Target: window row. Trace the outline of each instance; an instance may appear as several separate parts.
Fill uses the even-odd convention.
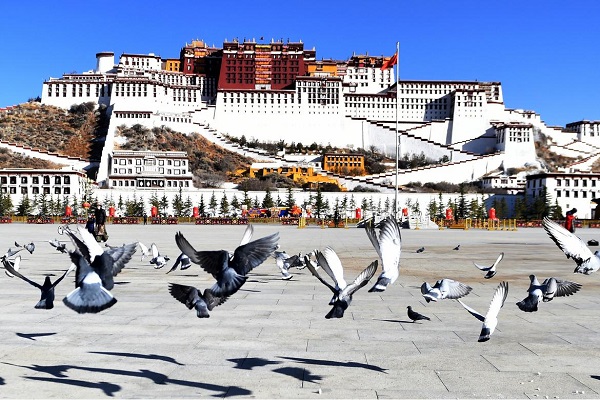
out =
[[[11,184],[17,184],[17,180],[22,184],[27,184],[31,181],[32,184],[39,184],[41,179],[43,184],[51,184],[51,176],[46,176],[40,177],[36,176],[30,177],[26,176],[22,176],[19,178],[15,176],[6,177],[5,175],[0,178],[0,185]],[[71,181],[69,176],[63,176],[65,177],[58,176],[54,176],[54,184],[59,184],[63,183],[66,184],[70,184]]]
[[[21,186],[19,189],[19,193],[24,195],[31,194],[35,195],[42,194],[51,194],[51,187],[45,187],[41,188],[37,187],[32,187],[30,188],[26,186]],[[54,194],[63,194],[67,195],[72,194],[69,187],[60,188],[62,187],[54,187],[53,190]],[[7,187],[1,187],[2,194],[3,193],[17,194],[17,187],[13,186]]]

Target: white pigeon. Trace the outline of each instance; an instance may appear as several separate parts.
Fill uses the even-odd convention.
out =
[[[167,273],[167,274],[176,270],[179,265],[181,265],[181,270],[185,270],[191,267],[191,262],[190,257],[183,253],[181,253],[177,258],[174,263],[170,270]]]
[[[498,286],[491,301],[487,312],[484,316],[465,304],[459,299],[456,300],[472,315],[483,323],[478,342],[488,341],[493,333],[498,323],[498,315],[500,310],[503,306],[507,296],[508,290],[508,283],[503,280]]]
[[[66,253],[67,252],[66,247],[66,243],[62,243],[57,240],[58,239],[54,239],[48,241],[51,246],[55,248],[56,248],[56,250],[62,253]]]
[[[399,226],[395,218],[387,217],[379,223],[379,237],[376,233],[373,218],[365,224],[366,232],[381,261],[382,268],[382,272],[374,286],[368,292],[381,292],[386,290],[387,286],[394,283],[397,279],[399,275],[399,269],[401,249],[401,238]]]
[[[532,274],[530,276],[530,285],[528,289],[528,296],[524,299],[516,303],[520,310],[527,312],[534,312],[538,310],[538,304],[542,301],[547,302],[551,301],[554,297],[560,297],[572,295],[581,289],[582,285],[574,282],[560,280],[553,277],[544,280],[542,284],[540,284],[536,276]]]
[[[149,263],[155,265],[154,269],[159,269],[164,267],[170,259],[169,257],[161,255],[155,243],[152,243],[150,249],[151,254],[152,258]]]
[[[457,299],[467,295],[472,291],[472,287],[454,280],[445,278],[437,281],[435,285],[432,287],[426,282],[423,283],[421,287],[421,293],[427,302],[433,301],[436,302],[439,300],[448,299]]]
[[[322,252],[317,250],[315,254],[317,261],[321,267],[333,281],[335,285],[334,287],[335,291],[333,296],[329,303],[332,306],[337,299],[337,293],[345,289],[347,285],[343,275],[343,267],[341,261],[334,250],[328,246]]]
[[[145,257],[149,256],[150,254],[148,247],[141,242],[138,242],[138,245],[141,251],[141,260],[139,261],[144,261]]]
[[[582,240],[564,228],[547,217],[545,217],[542,223],[543,227],[549,236],[564,253],[567,258],[571,258],[577,263],[573,273],[580,273],[588,275],[600,269],[600,251],[592,252]]]
[[[484,277],[485,279],[489,279],[496,275],[496,270],[497,266],[503,258],[504,256],[504,252],[500,253],[495,262],[490,266],[489,267],[480,265],[474,262],[473,263],[478,269],[482,271],[487,272],[485,276]]]
[[[377,269],[378,260],[374,261],[367,267],[349,284],[344,284],[342,289],[337,283],[335,287],[323,279],[314,267],[313,262],[306,256],[306,265],[316,278],[333,292],[333,297],[329,304],[333,306],[331,310],[325,316],[326,319],[335,318],[342,318],[345,311],[351,303],[354,293],[367,284],[369,280],[373,277]],[[324,271],[331,270],[327,260],[338,260],[337,255],[333,258],[330,252],[327,258],[321,258],[321,266]],[[336,280],[332,274],[328,273],[335,282]],[[317,258],[323,254],[317,252]],[[330,249],[329,247],[324,250]],[[334,254],[333,250],[330,251]],[[343,268],[342,273],[343,276]]]

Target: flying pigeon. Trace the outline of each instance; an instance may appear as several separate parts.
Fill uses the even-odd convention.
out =
[[[171,268],[167,273],[167,274],[176,270],[179,265],[181,265],[181,270],[185,270],[189,268],[191,266],[191,262],[189,257],[183,253],[181,253],[177,258],[175,262]]]
[[[25,248],[31,255],[34,252],[35,248],[35,244],[32,242],[26,245],[25,244]]]
[[[542,223],[543,227],[549,236],[564,253],[567,258],[571,258],[577,263],[573,273],[580,273],[588,275],[596,271],[600,268],[600,251],[592,252],[581,239],[547,217],[545,217]]]
[[[498,319],[497,318],[500,310],[503,306],[507,296],[508,290],[508,283],[504,281],[498,285],[487,312],[485,316],[479,313],[465,304],[459,299],[456,300],[472,315],[483,323],[478,342],[483,342],[489,340],[495,329],[498,323]]]
[[[541,286],[536,276],[532,274],[530,276],[530,285],[528,289],[528,296],[523,300],[516,303],[520,310],[527,312],[534,312],[538,310],[538,304],[542,301],[547,302],[551,301],[554,297],[568,296],[572,295],[581,289],[582,285],[574,282],[560,280],[553,277],[544,280]]]
[[[206,318],[210,317],[208,311],[212,311],[215,307],[224,303],[229,297],[218,297],[213,294],[210,289],[205,289],[203,293],[195,287],[170,283],[169,287],[169,291],[173,297],[185,305],[190,309],[195,308],[198,318]]]
[[[117,301],[109,291],[114,287],[114,278],[131,259],[136,249],[136,242],[120,247],[103,250],[92,234],[78,225],[77,229],[81,239],[77,237],[73,230],[65,230],[77,249],[69,253],[72,263],[76,268],[76,288],[63,299],[64,304],[79,313],[96,313],[112,306]]]
[[[427,302],[434,301],[434,302],[445,299],[457,299],[468,295],[473,288],[455,280],[445,278],[437,281],[432,288],[426,281],[421,285],[421,293]]]
[[[58,251],[62,253],[66,253],[67,252],[66,247],[66,243],[62,243],[57,240],[58,239],[54,239],[48,241],[50,245],[54,247]]]
[[[285,251],[281,251],[275,250],[272,255],[276,259],[276,264],[280,270],[282,275],[282,280],[290,280],[293,276],[289,271],[290,267],[295,267],[303,265],[301,254],[297,255],[289,256]]]
[[[14,250],[11,248],[10,247],[7,251],[0,259],[4,259],[12,257],[16,254],[23,250],[23,248],[19,248],[15,250]]]
[[[379,223],[379,235],[378,237],[372,219],[365,224],[365,228],[367,235],[380,258],[382,267],[382,272],[374,286],[368,292],[381,292],[386,290],[387,286],[394,283],[397,279],[399,275],[399,266],[401,251],[401,240],[400,229],[395,218],[387,217]]]
[[[41,291],[41,298],[35,306],[36,309],[53,309],[55,297],[54,289],[72,269],[70,268],[63,273],[63,275],[54,282],[52,282],[49,276],[46,276],[43,284],[41,285],[32,281],[21,274],[13,266],[12,262],[8,260],[2,260],[5,269],[13,275],[18,277],[28,283],[37,288]],[[18,262],[13,265],[18,266]]]
[[[222,297],[226,297],[235,293],[246,281],[249,272],[264,262],[276,249],[280,234],[276,233],[244,244],[236,248],[232,256],[227,250],[203,251],[196,251],[183,235],[180,231],[175,236],[176,243],[180,250],[189,257],[191,261],[201,266],[204,270],[212,275],[218,281],[211,287],[211,291],[215,296]]]
[[[328,305],[333,305],[337,299],[337,293],[343,290],[347,286],[347,282],[345,281],[343,267],[341,261],[334,250],[328,246],[321,252],[317,250],[315,254],[317,261],[322,268],[330,277],[333,280],[335,291],[333,296]]]
[[[335,287],[323,279],[314,267],[312,262],[308,262],[307,266],[313,275],[333,292],[333,299],[330,303],[333,307],[325,316],[326,319],[335,318],[342,318],[345,311],[351,303],[353,295],[356,291],[365,286],[374,275],[377,269],[378,261],[374,261],[367,267],[349,284],[340,285],[340,277],[334,278],[333,273],[330,274],[331,270],[337,268],[329,265],[330,259],[334,265],[339,261],[336,254],[334,258],[330,255],[336,253],[329,247],[324,250],[329,249],[327,258],[325,258],[321,252],[317,252],[317,257],[320,261],[322,269],[327,272],[336,283]],[[343,268],[342,273],[343,276]]]
[[[430,318],[413,310],[411,306],[407,306],[407,314],[410,319],[414,322],[418,320],[426,320],[430,321]]]
[[[457,245],[457,246],[452,249],[458,251],[460,248],[460,244]]]
[[[150,254],[148,247],[141,242],[138,242],[138,245],[142,254],[141,255],[141,261],[143,262],[146,256],[149,256]]]
[[[485,279],[489,279],[496,275],[496,268],[499,263],[503,258],[504,256],[504,252],[500,253],[495,262],[490,266],[489,267],[483,266],[473,262],[473,263],[478,269],[482,271],[487,272],[485,276],[484,277]]]
[[[416,253],[420,253],[424,252],[425,248],[424,247],[420,247],[420,248],[416,250]]]
[[[152,243],[150,249],[151,254],[152,258],[149,263],[155,265],[154,269],[159,269],[165,266],[170,259],[168,256],[165,256],[161,255],[155,243]]]
[[[2,257],[1,260],[4,266],[4,263],[9,263],[12,268],[12,270],[18,271],[20,267],[21,256],[19,255],[12,260],[7,259],[6,257]],[[13,278],[15,275],[5,268],[5,272],[8,277]]]

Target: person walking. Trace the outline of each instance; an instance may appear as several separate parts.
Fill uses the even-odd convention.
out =
[[[93,214],[88,216],[88,219],[85,226],[86,230],[92,234],[93,235],[95,235],[95,217]]]
[[[574,233],[575,229],[575,213],[576,215],[578,209],[574,208],[568,211],[567,210],[565,221],[565,227],[569,232]]]
[[[106,214],[103,208],[102,204],[98,204],[94,213],[96,228],[96,239],[98,242],[102,241],[106,242],[108,239],[108,237],[105,226],[106,218]]]

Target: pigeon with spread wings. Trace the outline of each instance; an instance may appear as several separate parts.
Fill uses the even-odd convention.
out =
[[[547,217],[545,217],[542,223],[543,227],[549,236],[564,253],[567,258],[571,258],[576,264],[574,272],[588,275],[593,273],[600,269],[600,251],[592,252],[581,239]]]
[[[530,276],[530,285],[528,289],[528,296],[524,299],[516,303],[520,310],[527,312],[534,312],[538,310],[538,306],[540,302],[549,302],[555,297],[571,296],[582,288],[581,284],[569,281],[557,279],[553,277],[545,279],[541,285],[536,276],[532,274]]]
[[[483,323],[478,342],[483,342],[489,340],[495,329],[498,323],[498,315],[505,302],[508,292],[508,283],[504,281],[499,284],[496,290],[489,306],[487,313],[484,316],[465,304],[459,299],[456,300],[472,315]]]
[[[116,300],[109,291],[114,287],[114,278],[131,259],[136,250],[137,243],[133,243],[118,247],[104,250],[96,241],[93,235],[85,229],[78,226],[77,229],[81,239],[71,230],[64,230],[71,239],[77,250],[68,252],[72,262],[76,268],[76,288],[63,299],[64,304],[79,313],[96,313],[114,305]]]
[[[486,272],[485,279],[489,279],[496,275],[497,269],[496,271],[497,266],[503,258],[504,257],[504,253],[502,252],[497,258],[495,262],[490,266],[483,266],[478,264],[474,262],[472,263],[480,270]]]
[[[227,250],[203,251],[197,251],[188,241],[181,232],[177,232],[175,236],[176,243],[180,250],[189,257],[192,262],[198,264],[215,278],[217,282],[211,287],[211,291],[215,296],[224,297],[232,295],[246,282],[248,273],[261,264],[276,250],[280,234],[276,233],[244,244],[236,248],[232,256]]]
[[[197,318],[206,318],[210,317],[209,312],[226,301],[229,297],[223,297],[215,296],[210,289],[205,289],[203,293],[197,288],[190,286],[170,283],[169,287],[169,291],[174,298],[187,306],[189,310],[196,308]]]
[[[335,287],[321,277],[310,259],[306,258],[307,267],[313,275],[322,283],[332,291],[333,297],[329,304],[333,306],[331,310],[326,314],[325,318],[342,318],[345,311],[351,303],[354,293],[367,284],[369,280],[373,277],[377,269],[378,261],[374,261],[367,267],[348,285],[343,278],[343,268],[339,259],[333,250],[329,246],[322,252],[317,251],[316,255],[322,268],[334,281]]]
[[[445,299],[457,299],[467,295],[472,291],[472,287],[454,280],[445,278],[437,281],[433,287],[426,282],[423,283],[421,287],[421,293],[427,302],[434,301],[434,302]]]
[[[63,273],[58,279],[52,282],[49,276],[46,276],[43,284],[41,285],[29,279],[20,273],[14,266],[17,265],[18,269],[18,262],[15,264],[9,260],[3,259],[2,262],[5,269],[13,275],[21,279],[40,290],[41,294],[40,300],[38,302],[35,306],[36,309],[50,309],[54,308],[55,293],[54,292],[55,287],[59,284],[72,269],[71,267]]]
[[[367,235],[380,258],[382,267],[382,272],[374,286],[368,292],[381,292],[386,290],[387,286],[394,283],[397,279],[399,275],[399,269],[401,250],[401,238],[399,226],[395,218],[387,217],[379,223],[379,237],[376,233],[374,223],[372,219],[365,224],[365,228]]]

